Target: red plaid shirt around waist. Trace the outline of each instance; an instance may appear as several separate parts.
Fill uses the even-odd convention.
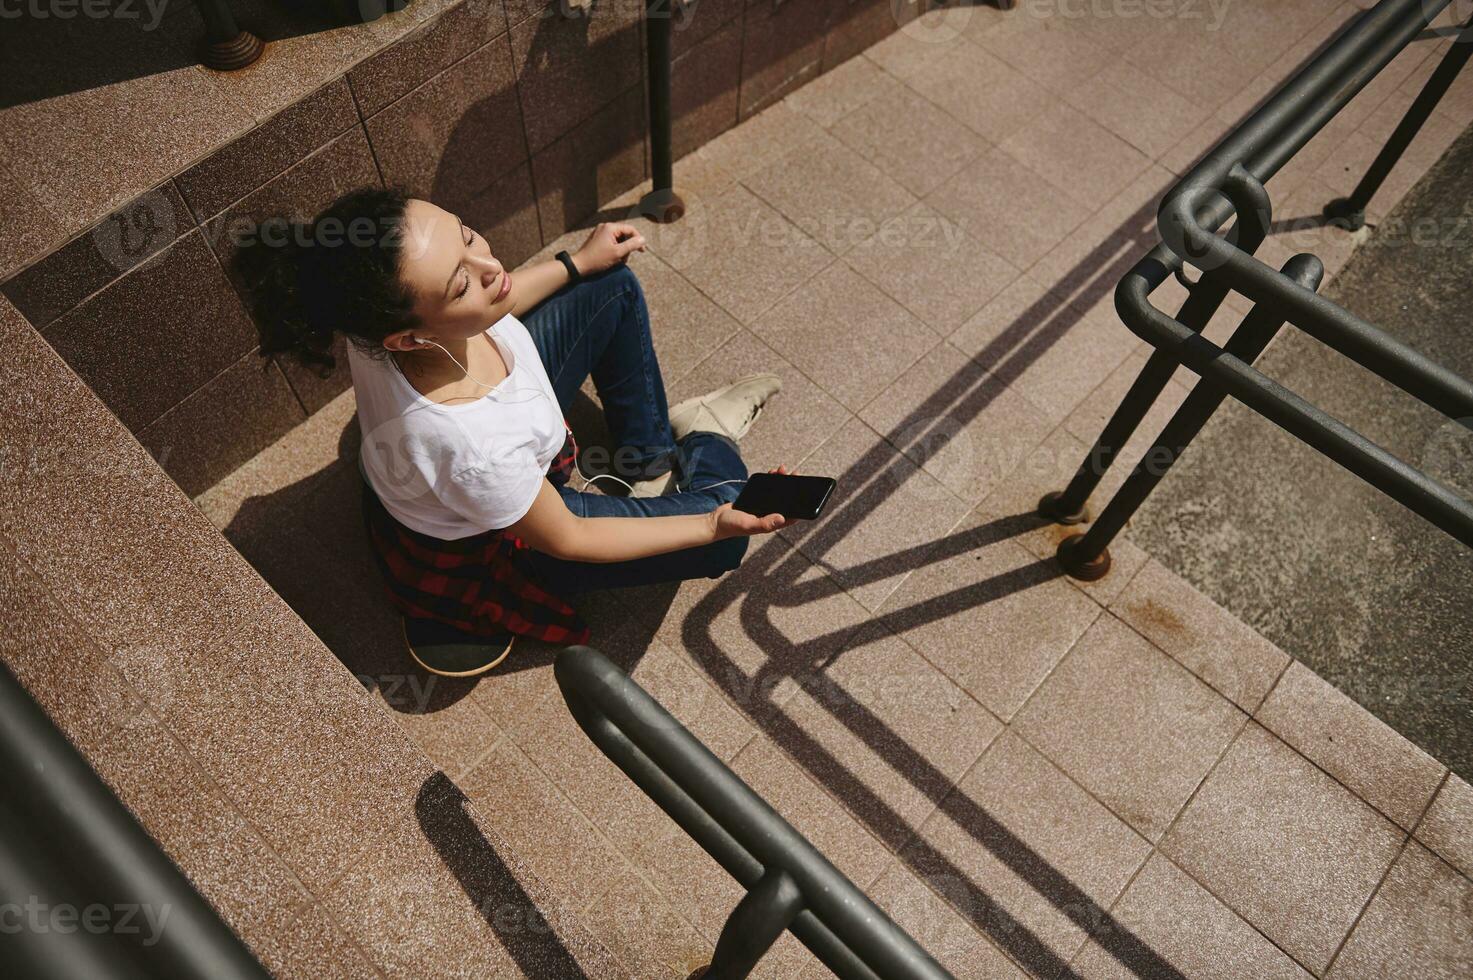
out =
[[[363,516],[374,556],[391,601],[406,616],[430,618],[475,635],[490,636],[507,632],[559,645],[587,644],[591,630],[565,600],[543,588],[522,558],[527,546],[502,529],[452,540],[441,539],[409,528],[392,517],[366,479],[363,483]],[[576,451],[570,432],[561,452],[551,464],[547,478],[559,486],[566,483],[574,467]]]

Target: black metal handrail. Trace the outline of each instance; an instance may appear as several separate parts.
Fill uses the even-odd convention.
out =
[[[940,980],[951,976],[803,837],[644,690],[595,649],[571,646],[557,656],[554,674],[570,711],[591,741],[747,890],[722,930],[704,980],[744,978],[785,930],[789,930],[839,977],[860,980]]]
[[[173,977],[218,980],[267,980],[267,972],[89,766],[4,665],[0,664],[0,839],[0,905],[8,912],[3,923],[7,934],[0,942],[0,975],[71,980],[76,977],[116,978]]]
[[[1086,533],[1065,538],[1059,548],[1059,562],[1072,577],[1098,579],[1110,569],[1108,546],[1228,393],[1466,544],[1473,545],[1473,504],[1257,371],[1251,364],[1282,323],[1289,322],[1452,419],[1473,418],[1473,384],[1316,292],[1324,269],[1313,256],[1297,256],[1279,271],[1253,257],[1271,223],[1271,202],[1263,185],[1446,7],[1451,0],[1384,0],[1364,14],[1191,170],[1164,198],[1157,217],[1162,241],[1122,279],[1116,290],[1116,307],[1126,326],[1156,348],[1066,489],[1042,499],[1039,513],[1063,524],[1084,521],[1086,500],[1181,363],[1204,378]],[[1213,344],[1199,334],[1232,289],[1256,304],[1224,348]],[[1202,271],[1176,318],[1155,308],[1148,297],[1172,274],[1181,275],[1185,263]],[[1424,118],[1432,107],[1420,97],[1407,116]],[[1451,79],[1440,69],[1427,84],[1445,90]],[[1461,67],[1468,55],[1455,49],[1447,58]],[[1217,232],[1235,214],[1237,220],[1227,237]]]

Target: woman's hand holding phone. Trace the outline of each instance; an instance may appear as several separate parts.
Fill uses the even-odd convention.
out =
[[[774,532],[791,523],[779,513],[760,516],[734,510],[731,503],[726,503],[709,513],[712,524],[713,539],[718,540],[745,535],[749,536]],[[793,475],[782,465],[767,472],[776,474]]]

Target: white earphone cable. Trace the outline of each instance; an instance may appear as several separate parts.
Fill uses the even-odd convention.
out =
[[[578,446],[574,437],[574,469],[585,482],[579,492],[586,492],[593,482],[600,479],[612,480],[622,486],[632,494],[635,490],[631,484],[611,474],[595,474],[591,476],[584,474],[578,461]],[[477,384],[492,389],[497,385],[484,383],[470,375],[467,368],[463,365],[446,349],[435,341],[415,338],[415,343],[419,345],[432,344],[440,349],[461,369],[465,376]],[[747,479],[730,479],[699,488],[693,487],[684,492],[702,492],[726,485],[737,483],[745,484]],[[572,437],[571,428],[567,433]]]

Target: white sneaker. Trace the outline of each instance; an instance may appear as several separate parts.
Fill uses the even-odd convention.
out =
[[[705,395],[683,401],[670,409],[669,415],[672,432],[678,442],[691,432],[702,431],[719,433],[735,440],[741,439],[760,415],[767,401],[781,389],[781,379],[775,374],[765,373],[745,377]]]
[[[630,496],[637,497],[657,497],[674,491],[676,484],[674,470],[647,480],[636,481],[631,484]]]

